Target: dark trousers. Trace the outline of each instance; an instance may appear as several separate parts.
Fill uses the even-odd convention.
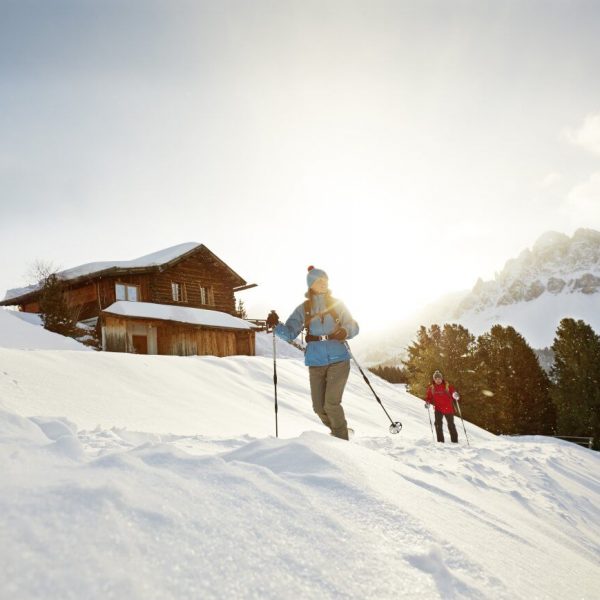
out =
[[[343,392],[350,372],[350,360],[319,367],[309,367],[309,373],[313,410],[330,430],[335,437],[348,440],[348,431],[344,411],[341,404]]]
[[[437,441],[442,443],[445,441],[443,431],[443,417],[446,417],[447,424],[451,439],[453,443],[458,443],[458,436],[456,427],[454,423],[454,414],[444,414],[436,410],[435,413],[435,426],[437,438]]]

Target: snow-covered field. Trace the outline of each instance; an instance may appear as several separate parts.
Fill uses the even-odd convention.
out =
[[[40,317],[36,314],[19,312],[0,308],[0,347],[29,350],[42,349],[67,350],[82,350],[91,351],[90,348],[72,339],[45,330],[41,325]]]
[[[561,320],[566,317],[584,321],[596,331],[600,331],[600,294],[593,294],[587,295],[578,293],[555,295],[546,292],[538,298],[530,302],[521,302],[505,306],[499,306],[489,307],[480,311],[467,311],[458,319],[447,319],[447,322],[457,322],[464,326],[473,334],[477,336],[489,331],[493,325],[512,326],[522,335],[532,347],[541,349],[552,345],[556,332]]]
[[[328,437],[311,411],[306,368],[296,350],[282,343],[278,345],[279,439],[274,438],[272,338],[258,336],[259,357],[161,357],[61,350],[21,350],[9,347],[0,326],[0,399],[0,598],[28,599],[151,598],[424,598],[597,598],[600,587],[600,454],[548,438],[500,439],[467,423],[471,447],[466,446],[461,426],[459,446],[433,444],[427,414],[419,400],[373,376],[371,380],[391,415],[405,423],[400,435],[387,433],[387,420],[358,373],[352,373],[344,399],[348,420],[358,433],[350,443]]]

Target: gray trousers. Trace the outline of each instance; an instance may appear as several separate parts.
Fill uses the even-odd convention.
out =
[[[348,431],[344,411],[341,405],[343,392],[350,372],[350,361],[348,360],[324,366],[309,367],[309,373],[313,410],[319,416],[321,420],[331,431],[335,437],[348,440]]]

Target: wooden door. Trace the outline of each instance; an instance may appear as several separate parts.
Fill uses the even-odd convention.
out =
[[[132,342],[135,353],[140,354],[148,354],[148,340],[147,335],[132,335]]]

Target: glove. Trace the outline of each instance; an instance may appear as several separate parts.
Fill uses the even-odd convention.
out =
[[[339,328],[331,334],[329,334],[328,338],[340,341],[345,341],[347,337],[347,333],[346,329],[342,328]]]
[[[460,397],[459,393],[455,391],[452,396],[455,401],[457,401],[461,398]]]
[[[266,320],[267,329],[268,328],[272,328],[279,324],[279,317],[275,310],[272,310],[269,314]]]

